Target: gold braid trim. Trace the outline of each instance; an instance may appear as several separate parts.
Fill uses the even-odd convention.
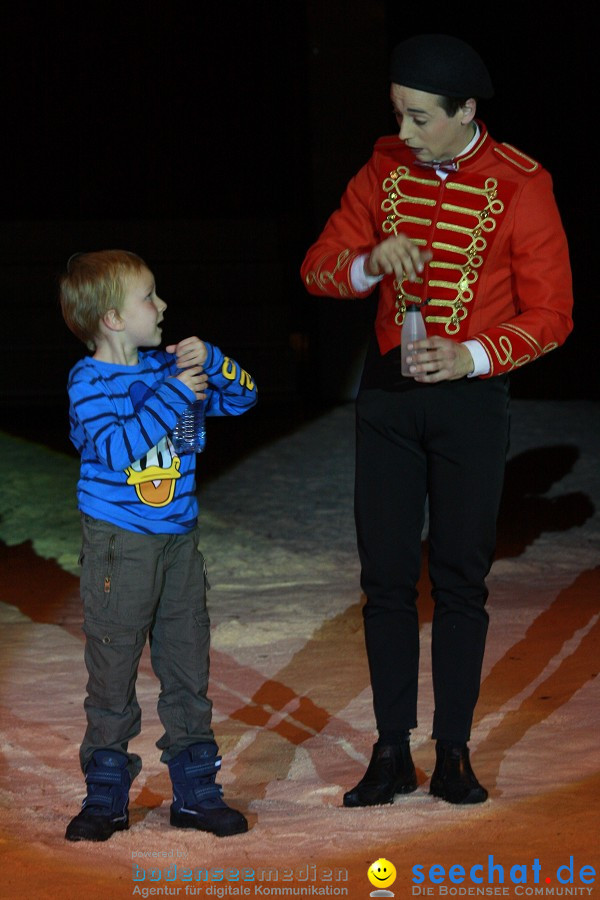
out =
[[[354,259],[358,256],[358,252],[345,249],[338,255],[335,268],[332,270],[326,270],[320,267],[328,257],[323,257],[323,259],[316,269],[308,272],[305,278],[306,285],[309,286],[314,284],[324,293],[328,293],[327,288],[332,285],[336,287],[340,297],[347,297],[352,296],[351,292],[348,286],[345,282],[338,282],[336,276],[349,266]]]
[[[427,271],[433,275],[428,282],[430,302],[426,315],[427,322],[443,325],[446,335],[453,336],[460,331],[475,295],[475,288],[491,234],[496,230],[498,217],[505,212],[504,202],[498,198],[498,180],[488,176],[481,186],[447,180],[444,186],[445,199],[440,208],[446,220],[434,219],[429,211],[435,208],[441,187],[438,179],[420,178],[412,175],[406,167],[399,166],[383,178],[382,186],[385,196],[380,207],[385,216],[381,226],[384,235],[395,235],[406,226],[410,226],[410,240],[417,246],[426,245],[428,236],[422,237],[418,234],[433,229],[431,246],[434,251],[441,250],[452,259],[432,260]],[[394,282],[396,314],[393,321],[400,327],[403,323],[407,303],[419,300],[411,291],[424,283],[419,278],[414,286],[402,279]],[[419,186],[435,187],[435,196],[416,196],[412,193]],[[440,290],[455,295],[449,299],[437,295]]]
[[[517,359],[513,359],[513,345],[508,335],[501,335],[495,344],[487,335],[480,335],[476,338],[483,347],[489,359],[492,374],[494,370],[494,358],[500,366],[505,367],[510,364],[510,369],[518,368],[535,359],[553,350],[558,346],[557,342],[551,342],[544,347],[539,344],[533,336],[514,324],[502,323],[499,327],[517,336],[529,346],[532,352],[521,356]]]
[[[505,143],[494,147],[494,152],[516,168],[528,174],[532,174],[540,168],[540,164],[510,144]]]
[[[402,213],[400,209],[400,205],[407,202],[419,206],[434,207],[437,201],[432,198],[423,198],[406,193],[401,182],[430,185],[436,187],[440,184],[438,180],[419,178],[410,174],[407,167],[402,166],[391,172],[389,176],[384,179],[382,186],[383,190],[389,195],[382,203],[381,208],[386,215],[386,219],[381,226],[384,234],[397,234],[397,228],[404,223],[416,224],[427,228],[431,226],[432,222],[431,218]],[[424,239],[415,243],[425,243]]]
[[[529,344],[536,356],[542,354],[544,351],[536,340],[528,333],[521,328],[513,324],[504,323],[498,326],[512,332],[523,339],[522,340]]]

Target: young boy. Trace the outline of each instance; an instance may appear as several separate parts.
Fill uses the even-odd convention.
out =
[[[256,388],[250,376],[217,348],[192,336],[162,350],[143,351],[138,348],[159,348],[166,303],[157,296],[153,275],[141,258],[127,251],[109,250],[72,256],[60,283],[61,308],[68,327],[93,351],[73,367],[69,377],[71,439],[81,456],[78,502],[82,520],[81,585],[86,640],[85,659],[89,677],[85,702],[87,729],[79,752],[88,790],[80,813],[67,825],[66,840],[106,841],[116,830],[128,829],[128,795],[131,782],[141,770],[141,757],[127,751],[129,742],[140,732],[141,712],[134,692],[139,662],[148,634],[153,668],[161,684],[157,708],[165,732],[157,743],[174,785],[169,822],[176,827],[194,828],[222,836],[248,831],[245,816],[225,804],[216,777],[221,762],[211,727],[211,703],[207,696],[209,661],[209,619],[206,606],[206,566],[198,547],[195,453],[177,454],[169,437],[179,418],[193,400],[207,398],[207,415],[240,415],[256,403]]]

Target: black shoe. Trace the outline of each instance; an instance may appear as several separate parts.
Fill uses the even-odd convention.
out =
[[[115,831],[126,830],[129,826],[128,808],[129,790],[131,779],[127,769],[128,757],[123,753],[107,750],[96,750],[85,770],[87,789],[87,795],[83,802],[81,812],[72,819],[66,829],[65,838],[70,841],[86,840],[95,842],[106,841]]]
[[[248,832],[248,822],[242,813],[229,807],[222,798],[222,789],[216,782],[216,776],[221,764],[221,758],[214,743],[207,742],[191,745],[168,762],[169,771],[173,786],[173,802],[170,809],[170,825],[181,828],[192,828],[211,833],[219,837]]]
[[[344,794],[343,803],[344,807],[360,807],[392,803],[396,794],[412,793],[417,787],[416,773],[410,752],[409,741],[396,745],[385,745],[375,744],[367,771],[356,787]]]
[[[478,781],[471,767],[469,756],[469,750],[466,744],[461,746],[445,747],[438,742],[436,746],[436,763],[430,784],[430,794],[453,804],[471,804],[483,802],[488,799],[488,792]]]

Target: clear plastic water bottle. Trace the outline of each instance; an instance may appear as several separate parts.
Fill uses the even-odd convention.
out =
[[[409,303],[407,306],[401,333],[401,372],[403,376],[413,377],[406,362],[407,350],[408,344],[423,339],[427,336],[425,322],[421,310],[420,305],[415,303]],[[414,350],[410,355],[414,356]]]
[[[178,421],[172,434],[172,442],[175,449],[178,453],[199,453],[203,451],[206,443],[206,423],[205,419],[206,405],[206,400],[196,400],[187,408]]]

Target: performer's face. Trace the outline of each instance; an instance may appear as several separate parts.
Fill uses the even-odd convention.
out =
[[[465,106],[460,108],[455,115],[450,117],[439,104],[440,98],[436,95],[392,83],[391,90],[391,98],[395,116],[400,128],[399,137],[414,154],[417,159],[427,162],[452,158],[462,151],[473,137],[473,129],[470,125],[474,116],[476,105],[474,100],[469,100]]]

